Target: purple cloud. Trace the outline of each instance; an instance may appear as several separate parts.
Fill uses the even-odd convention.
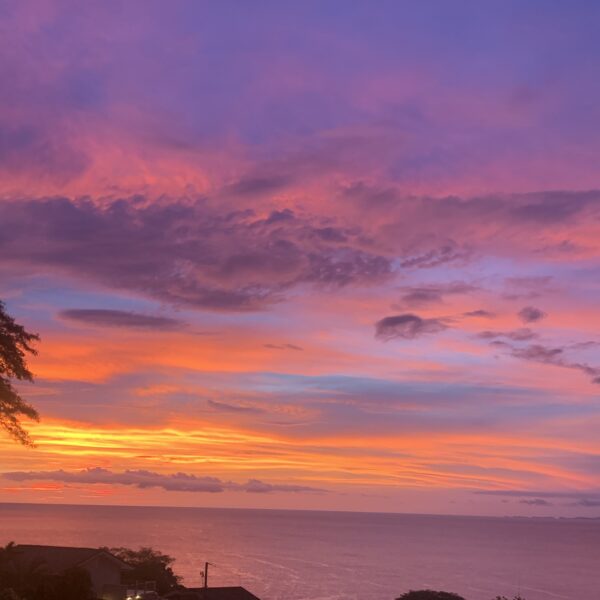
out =
[[[331,289],[352,285],[364,285],[384,280],[392,274],[392,262],[385,256],[363,248],[358,234],[323,238],[321,223],[317,217],[296,217],[292,211],[272,212],[268,218],[259,218],[251,209],[224,211],[200,200],[146,203],[141,199],[117,200],[100,205],[87,200],[70,201],[64,197],[38,200],[0,203],[0,251],[5,261],[22,264],[34,269],[57,270],[100,282],[114,288],[136,291],[160,300],[211,310],[238,311],[258,310],[283,298],[286,291],[295,286],[306,284]],[[34,237],[37,244],[27,243]]]
[[[263,412],[262,410],[256,407],[222,402],[209,399],[207,402],[210,407],[214,410],[218,412],[232,413],[236,413],[259,414]]]
[[[543,499],[574,499],[578,501],[583,501],[600,502],[600,492],[570,491],[553,491],[531,490],[477,490],[472,493],[480,495],[486,495],[504,497]]]
[[[184,324],[181,320],[166,317],[147,315],[126,311],[103,309],[68,309],[60,312],[59,316],[65,319],[94,326],[103,327],[114,327],[144,329],[149,329],[168,330],[181,328]]]
[[[559,347],[550,348],[539,344],[535,344],[522,348],[512,348],[511,353],[514,357],[525,360],[558,366],[570,369],[575,369],[584,372],[592,378],[593,383],[600,384],[600,369],[581,362],[571,361],[566,358],[563,348]]]
[[[487,310],[481,309],[470,311],[463,313],[463,316],[467,317],[484,318],[491,319],[495,317],[495,313]]]
[[[285,350],[290,350],[301,351],[304,349],[299,346],[292,344],[288,343],[282,344],[276,344],[269,343],[262,345],[265,347],[270,349]]]
[[[425,319],[413,314],[404,314],[386,317],[377,322],[375,326],[376,331],[375,336],[385,341],[397,338],[408,339],[413,339],[423,335],[437,333],[447,329],[447,325],[441,319]]]
[[[500,338],[505,338],[514,341],[526,341],[534,339],[538,337],[538,334],[528,328],[523,328],[505,332],[499,331],[484,331],[478,334],[478,337],[482,339],[494,340]]]
[[[115,472],[99,467],[93,467],[81,471],[69,472],[64,470],[48,471],[11,472],[1,474],[4,478],[13,481],[56,481],[71,484],[104,484],[134,486],[142,489],[151,488],[161,488],[167,491],[203,493],[220,493],[226,491],[243,491],[251,493],[288,492],[324,492],[325,490],[308,486],[289,484],[271,484],[253,479],[241,484],[223,480],[213,477],[201,477],[185,473],[163,474],[145,470],[127,470],[123,472]]]
[[[523,504],[534,506],[553,506],[553,503],[552,503],[547,500],[540,498],[534,498],[532,499],[523,499],[519,501],[522,505]]]
[[[532,306],[527,306],[519,311],[518,315],[523,322],[528,323],[538,322],[547,316],[546,313],[539,309]]]
[[[470,293],[475,291],[479,288],[461,281],[446,284],[430,285],[411,287],[404,288],[399,305],[410,307],[415,307],[442,302],[445,296],[450,295],[461,295]]]

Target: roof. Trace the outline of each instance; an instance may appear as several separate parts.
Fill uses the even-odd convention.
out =
[[[57,546],[31,545],[19,545],[15,546],[15,561],[21,563],[41,563],[52,573],[60,573],[70,568],[77,567],[84,567],[90,561],[98,556],[104,556],[113,562],[116,566],[122,570],[128,570],[132,568],[117,557],[105,550],[94,548],[65,547]]]
[[[239,586],[234,587],[219,587],[197,588],[186,588],[169,593],[165,597],[175,600],[260,600],[259,598],[244,588]]]

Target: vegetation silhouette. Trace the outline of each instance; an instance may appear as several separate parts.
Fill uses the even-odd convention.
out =
[[[423,590],[412,590],[404,594],[395,600],[465,600],[463,597],[455,593],[427,589]]]
[[[123,583],[128,584],[134,584],[137,582],[152,581],[156,582],[156,591],[160,594],[164,594],[176,588],[179,583],[181,578],[174,573],[171,566],[175,562],[175,558],[149,547],[143,547],[137,550],[120,547],[115,548],[103,548],[131,566],[132,570],[123,573]]]
[[[37,351],[32,345],[39,340],[39,336],[29,332],[6,312],[4,303],[0,300],[0,428],[4,429],[9,435],[22,444],[32,446],[33,444],[29,435],[22,425],[20,420],[24,417],[37,421],[39,416],[36,410],[22,398],[11,382],[11,379],[32,382],[33,376],[27,365],[26,354],[36,355]]]
[[[395,600],[466,600],[463,597],[455,593],[442,591],[438,591],[427,589],[423,590],[412,590],[404,594]],[[493,600],[510,600],[505,596],[496,596]],[[524,600],[526,599],[517,594],[512,600]]]

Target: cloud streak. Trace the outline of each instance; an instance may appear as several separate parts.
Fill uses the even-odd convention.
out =
[[[221,493],[227,491],[238,491],[256,494],[282,492],[297,493],[312,492],[324,492],[325,490],[308,486],[289,484],[273,484],[250,478],[246,483],[236,483],[213,477],[202,477],[181,472],[170,474],[162,474],[146,470],[127,470],[123,472],[115,472],[99,467],[94,467],[80,471],[70,472],[63,470],[49,471],[9,472],[1,474],[5,479],[18,482],[29,481],[53,481],[68,484],[99,484],[133,486],[141,489],[154,488],[161,488],[166,491],[173,492],[208,493]]]
[[[443,302],[445,296],[458,295],[465,295],[476,291],[478,287],[462,282],[453,282],[448,284],[428,285],[424,286],[408,287],[404,289],[399,304],[400,306],[415,307],[439,303]]]
[[[72,321],[98,327],[110,327],[157,330],[167,330],[180,329],[184,324],[181,320],[166,317],[149,315],[125,311],[105,309],[68,309],[60,312],[59,317]]]
[[[600,384],[600,369],[581,362],[572,361],[566,358],[564,351],[565,349],[561,347],[549,347],[539,344],[535,344],[520,348],[512,348],[511,355],[515,357],[523,360],[558,366],[563,368],[579,370],[591,377],[593,383]]]

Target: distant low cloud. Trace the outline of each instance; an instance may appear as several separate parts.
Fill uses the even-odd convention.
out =
[[[447,325],[440,319],[431,318],[425,319],[413,314],[402,314],[383,318],[375,324],[375,335],[377,338],[385,341],[397,338],[408,339],[413,339],[423,335],[437,333],[447,329]]]
[[[102,484],[134,486],[142,489],[151,488],[161,488],[167,491],[204,493],[220,493],[226,491],[240,491],[252,493],[290,492],[294,493],[307,492],[326,492],[322,489],[302,485],[286,484],[271,484],[254,479],[250,479],[245,483],[237,483],[223,480],[213,477],[202,477],[185,473],[163,474],[145,470],[127,470],[123,472],[115,472],[99,467],[95,467],[79,471],[69,472],[64,470],[46,471],[11,472],[1,475],[6,479],[13,481],[56,481],[71,484]]]
[[[139,313],[107,309],[68,309],[60,312],[59,316],[65,319],[99,327],[112,327],[150,329],[168,330],[181,328],[184,324],[181,320],[166,317],[147,315]]]
[[[519,501],[522,505],[523,504],[534,506],[553,506],[553,503],[541,498],[535,498],[533,499],[523,499]]]
[[[583,498],[572,504],[575,506],[578,506],[588,508],[595,508],[600,507],[600,498],[596,499]]]
[[[598,502],[600,505],[600,491],[591,492],[577,491],[572,492],[552,491],[530,490],[478,490],[473,493],[480,495],[484,495],[504,497],[524,498],[528,498],[536,500],[543,499],[573,499],[578,501],[578,505],[581,502]]]
[[[518,315],[523,322],[528,323],[538,322],[547,316],[545,312],[535,307],[531,306],[527,306],[519,311]]]

